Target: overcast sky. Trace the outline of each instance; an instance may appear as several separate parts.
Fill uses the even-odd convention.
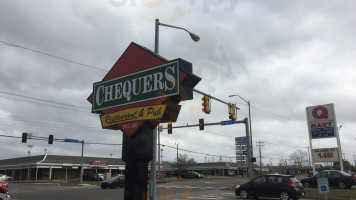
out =
[[[356,139],[354,131],[356,127],[356,59],[356,2],[351,0],[304,0],[293,1],[277,0],[260,1],[254,0],[227,1],[137,0],[74,1],[36,0],[1,0],[0,7],[0,135],[21,136],[22,132],[31,133],[35,136],[46,137],[50,134],[59,139],[68,138],[108,144],[122,144],[122,131],[102,130],[99,115],[91,113],[91,105],[86,99],[91,94],[93,83],[101,80],[132,41],[153,50],[154,46],[154,19],[158,18],[161,22],[185,28],[200,36],[200,42],[193,42],[185,31],[160,26],[160,55],[169,60],[180,58],[193,63],[193,72],[203,79],[195,88],[220,99],[234,103],[239,107],[238,121],[248,117],[248,106],[240,97],[227,97],[235,93],[251,102],[252,127],[254,156],[259,156],[256,141],[264,142],[262,149],[263,162],[276,164],[282,159],[288,159],[290,154],[298,149],[308,152],[309,141],[305,107],[334,103],[337,123],[343,126],[340,130],[341,146],[347,160],[353,163]],[[244,124],[225,126],[207,126],[203,132],[197,128],[174,129],[172,135],[168,135],[166,130],[162,132],[161,143],[172,146],[179,142],[179,148],[206,154],[221,155],[223,161],[235,161],[234,137],[245,136]],[[61,155],[81,155],[81,144],[55,142],[52,146],[45,141],[28,140],[26,144],[19,138],[0,137],[1,159],[27,156],[31,144],[31,155],[41,155],[47,149],[50,154]],[[212,112],[208,115],[201,112],[201,95],[194,93],[194,100],[184,102],[176,125],[197,124],[199,118],[204,118],[206,123],[228,120],[227,106],[216,101],[212,101]],[[121,157],[121,146],[86,144],[84,156]],[[336,147],[336,139],[313,140],[313,148]],[[184,152],[199,162],[218,161],[220,157]],[[174,161],[175,149],[163,147],[163,160]],[[77,62],[70,62],[42,54],[39,52]]]

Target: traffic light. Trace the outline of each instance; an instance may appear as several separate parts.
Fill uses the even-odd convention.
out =
[[[172,123],[168,123],[168,134],[172,134]]]
[[[53,144],[53,135],[49,135],[48,144]]]
[[[202,97],[202,104],[203,108],[202,106],[202,111],[207,114],[210,114],[211,110],[210,109],[210,97],[205,95]]]
[[[199,128],[200,130],[204,130],[204,119],[202,118],[203,119],[199,119]]]
[[[22,143],[26,143],[27,141],[27,133],[22,133]]]
[[[236,108],[234,104],[229,104],[229,109],[228,107],[229,115],[229,119],[236,120]]]

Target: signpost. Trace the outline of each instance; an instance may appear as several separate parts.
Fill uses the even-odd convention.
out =
[[[65,143],[66,142],[79,143],[79,140],[75,139],[64,139]]]
[[[246,146],[247,142],[247,137],[245,136],[243,137],[235,137],[235,141],[236,157],[236,162],[240,164],[246,163],[246,157],[248,154]]]
[[[100,115],[101,124],[104,129],[120,130],[126,134],[123,134],[122,159],[126,162],[125,179],[125,200],[140,199],[147,199],[147,180],[148,162],[152,160],[153,156],[154,136],[154,131],[158,124],[164,122],[176,122],[181,106],[178,104],[182,101],[193,99],[193,89],[201,79],[192,73],[192,64],[179,58],[171,61],[169,61],[146,48],[132,42],[107,74],[102,81],[93,84],[93,93],[87,98],[92,105],[92,112]]]
[[[312,149],[312,156],[315,163],[328,162],[334,162],[339,161],[338,148],[336,147],[334,148],[326,148],[316,149]]]
[[[328,178],[318,178],[317,181],[319,192],[320,193],[324,193],[325,200],[327,199],[326,193],[329,193],[329,189]]]
[[[315,172],[315,167],[314,163],[319,162],[327,162],[340,161],[340,167],[342,172],[343,170],[342,156],[340,140],[339,136],[337,124],[335,115],[334,104],[324,104],[326,105],[321,105],[306,107],[306,113],[308,126],[310,146],[312,150],[312,162],[313,172]],[[323,151],[329,151],[325,153],[319,152],[320,149],[312,149],[312,139],[318,139],[331,138],[336,136],[338,152],[334,150],[336,148],[330,148],[322,150]],[[334,155],[338,153],[338,156]],[[330,152],[329,150],[334,149]]]

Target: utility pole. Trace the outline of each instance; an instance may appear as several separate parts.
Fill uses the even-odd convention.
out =
[[[354,165],[356,168],[356,158],[355,160],[356,155],[353,155],[354,161]]]
[[[264,145],[264,142],[258,141],[257,143],[256,141],[256,146],[259,147],[259,151],[260,163],[260,168],[259,175],[262,175],[262,160],[261,147],[265,146]]]
[[[30,158],[31,152],[31,147],[32,149],[33,145],[28,144],[30,145],[26,145],[29,147],[28,155]]]
[[[179,181],[180,178],[180,173],[179,168],[178,157],[179,159],[178,154],[178,149],[179,143],[177,142],[175,143],[177,147],[177,154],[176,152],[177,156],[176,154],[177,158],[176,156],[177,162],[177,175]]]
[[[162,126],[158,126],[158,179],[162,178],[161,177],[161,149],[160,138],[160,134],[163,129],[163,127]]]

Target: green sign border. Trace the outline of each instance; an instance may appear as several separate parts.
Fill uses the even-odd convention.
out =
[[[174,62],[167,63],[147,69],[119,77],[105,81],[101,82],[94,83],[93,86],[93,95],[92,112],[97,112],[102,110],[116,107],[120,106],[129,105],[135,103],[147,101],[164,97],[178,95],[179,93],[180,75],[179,77],[180,70],[178,61],[174,61]],[[171,65],[175,65],[176,66],[174,78],[175,78],[175,85],[171,92],[163,91],[162,90],[152,91],[145,95],[143,96],[150,96],[147,98],[142,98],[142,94],[140,95],[135,96],[135,100],[125,103],[119,104],[121,103],[117,102],[121,100],[115,100],[109,101],[112,103],[107,103],[103,106],[101,106],[97,105],[96,100],[96,91],[98,87],[103,85],[107,86],[109,85],[113,85],[123,80],[128,80],[132,77],[137,77],[141,75],[144,76],[149,74],[153,74],[152,72],[162,71],[161,68],[165,69],[166,67]],[[154,95],[151,94],[156,94]],[[164,94],[162,95],[159,94]]]

